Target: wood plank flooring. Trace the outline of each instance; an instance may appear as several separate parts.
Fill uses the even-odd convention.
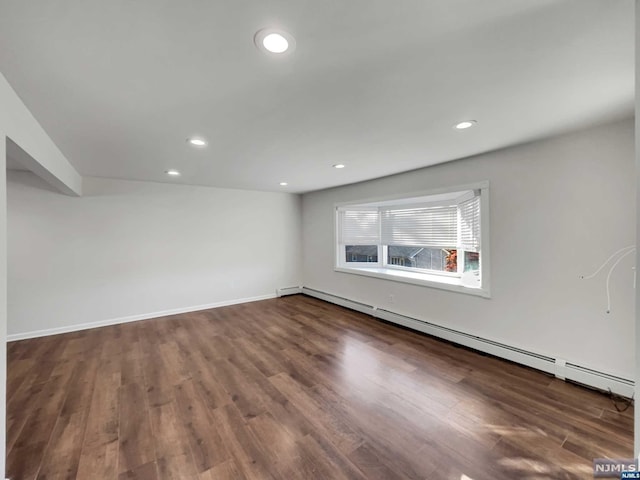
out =
[[[618,414],[608,397],[519,366],[439,341],[306,296],[288,297],[127,324],[10,343],[8,374],[8,475],[11,480],[48,479],[115,480],[133,479],[236,480],[380,479],[487,480],[592,478],[593,457],[629,458],[632,454],[633,409]]]

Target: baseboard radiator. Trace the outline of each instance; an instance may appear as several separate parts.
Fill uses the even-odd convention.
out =
[[[277,297],[281,297],[289,295],[299,294],[302,293],[302,287],[298,286],[294,286],[290,287],[285,287],[277,288],[276,291],[276,295]]]
[[[626,397],[631,398],[634,391],[634,381],[570,363],[562,359],[558,359],[507,345],[421,320],[324,292],[306,287],[300,287],[300,293],[313,297],[393,323],[415,330],[461,345],[551,374],[561,379],[575,382],[604,391],[610,390],[615,393]]]

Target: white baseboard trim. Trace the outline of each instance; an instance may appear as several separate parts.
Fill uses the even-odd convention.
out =
[[[553,375],[562,380],[569,380],[605,391],[609,389],[616,394],[631,398],[634,392],[634,381],[607,373],[570,363],[563,359],[559,359],[518,348],[414,318],[352,300],[339,296],[309,288],[303,287],[301,293],[338,305],[433,336],[536,369]]]
[[[172,315],[187,313],[216,308],[244,303],[276,298],[276,294],[268,294],[259,296],[224,301],[201,305],[185,307],[141,314],[104,320],[99,321],[41,330],[12,334],[7,335],[7,342],[67,333],[89,329],[150,319]]]

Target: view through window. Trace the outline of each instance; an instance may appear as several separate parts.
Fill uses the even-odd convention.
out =
[[[467,288],[482,288],[483,269],[486,268],[482,248],[487,232],[483,232],[481,227],[483,191],[487,195],[489,185],[478,185],[477,188],[388,200],[341,206],[336,207],[337,234],[336,239],[337,254],[336,269],[352,273],[379,276],[412,283],[423,281],[427,285],[440,283]]]

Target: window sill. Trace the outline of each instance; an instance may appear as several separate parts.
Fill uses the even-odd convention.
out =
[[[365,276],[429,287],[488,298],[490,298],[490,294],[487,288],[476,287],[464,285],[461,278],[449,276],[418,273],[388,268],[378,267],[335,267],[334,270],[338,272]]]

